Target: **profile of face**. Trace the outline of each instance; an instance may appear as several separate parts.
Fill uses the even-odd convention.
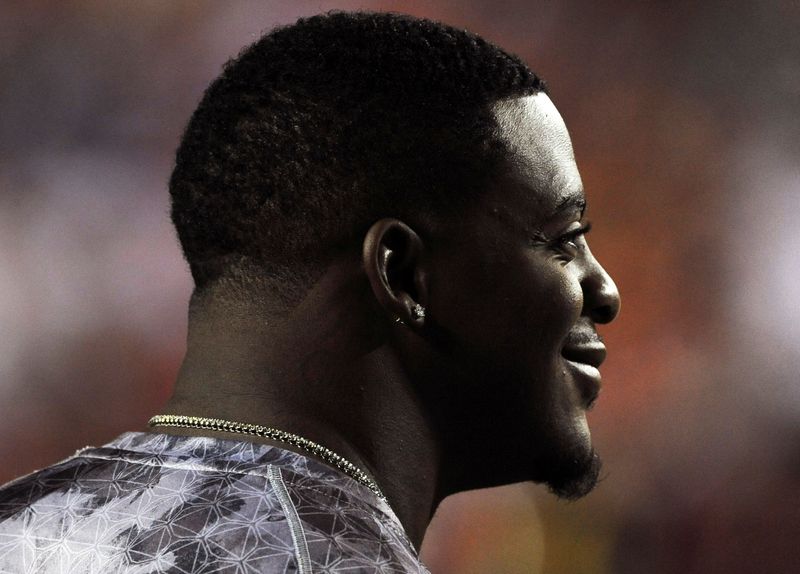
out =
[[[540,94],[504,101],[494,107],[499,137],[508,151],[504,168],[492,187],[464,214],[447,225],[430,250],[427,292],[430,322],[426,325],[434,351],[422,369],[428,374],[423,391],[445,439],[445,453],[456,470],[450,480],[466,488],[531,480],[546,483],[561,497],[577,498],[594,487],[601,464],[593,449],[586,414],[602,387],[598,368],[607,354],[597,331],[597,325],[611,322],[618,315],[620,300],[615,283],[591,253],[586,238],[585,197],[567,128],[547,94]]]

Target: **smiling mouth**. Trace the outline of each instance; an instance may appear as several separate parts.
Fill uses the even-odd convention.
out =
[[[570,342],[563,348],[561,354],[570,366],[578,385],[587,410],[591,408],[597,399],[601,388],[601,376],[599,368],[604,361],[607,354],[606,349],[595,332],[578,338],[583,340]]]
[[[606,346],[596,340],[594,341],[576,345],[568,345],[563,348],[561,353],[564,358],[571,362],[586,365],[592,367],[597,370],[604,361],[607,355]]]

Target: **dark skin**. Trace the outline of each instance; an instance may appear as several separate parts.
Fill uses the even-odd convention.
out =
[[[429,230],[395,219],[378,220],[364,237],[361,252],[338,256],[298,306],[280,313],[257,301],[223,306],[207,302],[190,317],[188,349],[173,397],[162,412],[228,419],[274,427],[312,439],[346,458],[375,478],[415,546],[419,547],[434,510],[445,496],[459,491],[529,480],[557,484],[559,476],[582,475],[593,454],[585,413],[600,391],[598,366],[606,354],[596,334],[596,324],[610,322],[619,312],[619,296],[613,282],[593,257],[581,232],[583,191],[566,128],[547,95],[539,94],[496,104],[493,109],[510,152],[502,177],[466,212]],[[160,432],[235,438],[225,433],[159,428]],[[426,309],[425,318],[416,317],[411,309],[418,303]],[[255,441],[293,448],[252,437]]]

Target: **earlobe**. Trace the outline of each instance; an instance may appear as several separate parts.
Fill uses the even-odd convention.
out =
[[[424,248],[423,242],[417,233],[401,220],[386,218],[378,221],[371,226],[363,241],[363,265],[376,300],[385,311],[387,320],[394,323],[401,323],[407,326],[421,326],[425,319],[424,305],[426,296],[426,281],[421,259]]]

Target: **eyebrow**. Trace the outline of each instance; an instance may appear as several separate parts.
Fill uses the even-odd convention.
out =
[[[548,219],[553,219],[565,211],[575,209],[580,210],[581,217],[583,217],[587,204],[586,200],[582,192],[574,192],[562,198],[553,210],[548,216]]]

